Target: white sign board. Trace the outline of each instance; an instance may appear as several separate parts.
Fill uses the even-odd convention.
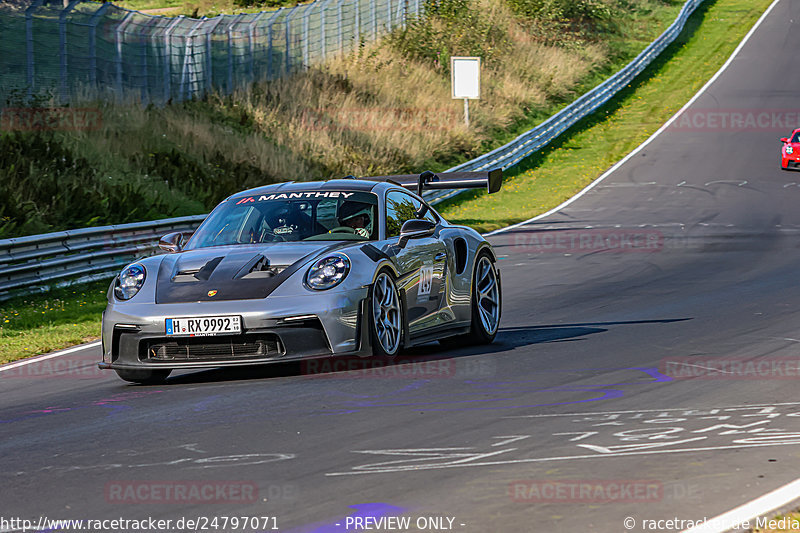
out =
[[[452,99],[480,99],[480,57],[451,57]]]

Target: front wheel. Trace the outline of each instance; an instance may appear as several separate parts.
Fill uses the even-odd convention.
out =
[[[171,372],[169,369],[135,369],[131,370],[125,369],[115,369],[115,371],[120,378],[128,382],[146,385],[160,384],[164,382]]]
[[[373,285],[370,306],[370,330],[374,355],[385,357],[395,356],[400,351],[403,328],[403,316],[399,293],[396,287],[394,280],[386,271],[379,273]]]

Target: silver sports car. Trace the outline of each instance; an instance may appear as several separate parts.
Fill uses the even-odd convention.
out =
[[[185,243],[183,233],[166,234],[158,245],[169,253],[147,257],[125,267],[110,286],[102,327],[103,369],[114,369],[123,380],[141,383],[162,382],[172,370],[256,364],[345,355],[392,357],[406,347],[435,340],[447,343],[490,343],[495,337],[501,317],[501,289],[495,254],[487,240],[471,228],[449,224],[421,198],[424,189],[487,188],[491,194],[501,187],[502,171],[480,172],[336,179],[322,182],[291,182],[265,186],[235,194],[218,205]]]

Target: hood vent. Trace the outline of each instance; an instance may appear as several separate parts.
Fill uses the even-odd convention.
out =
[[[212,259],[200,268],[178,270],[172,280],[173,282],[180,283],[204,281],[208,281],[212,273],[223,259],[223,257],[217,257]]]
[[[276,276],[286,268],[285,266],[271,266],[268,258],[262,255],[256,255],[237,273],[234,279],[251,279],[270,278]]]

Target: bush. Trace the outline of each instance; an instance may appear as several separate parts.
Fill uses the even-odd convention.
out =
[[[112,222],[119,223],[168,217],[192,213],[202,209],[200,205],[168,192],[164,184],[142,176],[111,176],[98,170],[85,159],[75,155],[50,134],[40,133],[13,133],[0,135],[0,198],[0,238],[48,232],[58,229],[85,227]]]
[[[481,56],[484,62],[490,63],[509,47],[508,36],[502,25],[478,6],[474,0],[427,0],[425,10],[426,18],[411,20],[404,29],[400,29],[392,33],[388,39],[389,44],[407,58],[428,61],[437,68],[449,72],[450,56]]]
[[[548,20],[570,20],[604,22],[610,21],[614,15],[614,7],[609,0],[507,0],[513,9],[519,14],[533,19]]]

